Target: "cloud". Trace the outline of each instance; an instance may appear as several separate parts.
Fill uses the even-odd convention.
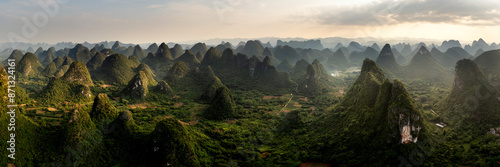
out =
[[[324,25],[390,25],[406,23],[442,23],[464,25],[474,26],[475,25],[498,25],[500,22],[500,2],[493,0],[476,1],[474,0],[410,0],[406,1],[400,0],[382,0],[355,6],[330,6],[311,9],[317,11],[313,14],[306,16],[308,19]]]

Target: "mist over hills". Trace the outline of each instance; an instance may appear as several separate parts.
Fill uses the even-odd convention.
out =
[[[435,46],[443,52],[452,47],[463,47],[468,53],[473,55],[481,47],[484,51],[495,49],[499,46],[495,42],[487,44],[483,39],[473,40],[470,44],[456,40],[447,40],[443,41],[424,39],[398,38],[390,39],[364,38],[351,38],[333,37],[313,39],[299,38],[288,38],[266,37],[268,38],[251,39],[247,38],[217,39],[194,41],[187,41],[176,43],[170,42],[165,44],[172,48],[177,44],[183,48],[191,48],[197,43],[204,43],[208,46],[218,46],[221,42],[235,44],[233,49],[236,49],[238,43],[251,40],[257,40],[266,45],[265,47],[275,47],[281,45],[288,45],[297,48],[308,48],[317,49],[330,48],[335,51],[341,46],[348,46],[352,41],[356,41],[367,47],[377,44],[380,46],[385,43],[393,44],[399,50],[403,49],[397,46],[399,45],[406,44],[411,44],[411,49],[415,49],[418,43],[423,42],[429,45],[430,49]],[[34,49],[44,48],[44,50],[52,47],[56,50],[60,50],[66,48],[74,48],[79,43],[71,42],[62,42],[54,44],[42,43],[35,44],[27,43],[17,42],[15,43],[4,43],[0,44],[0,57],[5,57],[5,54],[10,54],[14,49],[18,49],[24,52],[28,51],[34,53]],[[155,43],[142,43],[140,44],[117,42],[123,52],[127,51],[132,53],[136,44],[143,48],[147,48],[149,53],[157,50],[157,48],[148,48],[150,46]],[[90,49],[96,46],[100,50],[103,48],[111,48],[117,41],[105,41],[101,42],[95,43],[84,42],[80,44]]]
[[[469,59],[462,59],[456,63],[454,82],[451,93],[449,95],[441,104],[442,112],[448,117],[445,117],[448,121],[456,124],[460,126],[459,128],[472,129],[475,131],[484,131],[491,127],[500,126],[499,120],[500,118],[500,113],[496,109],[500,109],[500,94],[496,88],[489,82],[483,73],[475,62]]]
[[[232,67],[247,68],[250,77],[256,72],[260,77],[260,62],[270,60],[270,66],[281,71],[293,73],[293,65],[302,59],[309,62],[318,61],[323,67],[327,75],[339,70],[345,70],[351,67],[360,67],[361,61],[367,58],[376,61],[391,78],[399,78],[406,82],[410,82],[411,78],[423,79],[432,82],[446,83],[452,81],[448,75],[456,62],[461,59],[472,59],[478,57],[487,51],[499,47],[493,42],[490,46],[482,39],[477,40],[471,45],[465,45],[464,49],[459,41],[455,40],[443,41],[440,46],[421,42],[415,44],[399,43],[392,45],[386,44],[381,50],[377,42],[366,45],[353,41],[344,44],[340,38],[328,38],[329,40],[286,41],[278,40],[275,46],[270,43],[264,43],[259,40],[242,41],[235,45],[229,42],[222,41],[215,47],[211,47],[205,43],[199,42],[192,45],[169,43],[153,44],[143,47],[136,44],[126,44],[118,41],[108,42],[75,44],[71,43],[60,43],[50,47],[46,50],[39,46],[34,54],[21,49],[6,49],[2,52],[8,53],[9,58],[19,59],[21,72],[28,77],[33,75],[60,76],[66,72],[72,61],[79,61],[85,63],[93,79],[109,83],[126,84],[136,74],[135,69],[140,63],[146,64],[158,79],[168,76],[172,66],[177,62],[181,61],[187,64],[190,69],[200,66],[210,65],[217,74],[219,67]],[[340,41],[334,47],[325,49],[325,41],[334,40]],[[225,78],[225,74],[219,77],[226,83]],[[234,53],[223,54],[228,49]],[[68,46],[62,50],[55,47]],[[274,72],[263,72],[267,75]],[[27,49],[33,51],[32,46]],[[427,51],[421,51],[422,47]],[[475,54],[470,54],[471,50]]]
[[[433,149],[432,153],[422,152],[428,166],[438,165],[447,166],[465,165],[479,166],[500,161],[497,139],[489,129],[498,127],[500,96],[498,92],[500,77],[500,53],[495,43],[489,44],[481,39],[469,45],[455,40],[444,41],[439,45],[427,42],[406,43],[332,38],[312,40],[302,39],[276,39],[276,43],[265,39],[209,42],[199,41],[187,44],[173,43],[127,44],[117,41],[94,43],[62,43],[54,45],[21,45],[29,48],[4,49],[1,54],[7,54],[0,69],[0,92],[5,92],[9,59],[15,59],[19,86],[17,90],[22,114],[20,120],[25,125],[30,125],[23,134],[40,138],[19,147],[24,151],[35,147],[37,151],[48,148],[47,155],[26,151],[27,156],[22,158],[30,163],[52,161],[69,165],[111,166],[119,164],[126,166],[267,166],[298,166],[304,163],[323,163],[335,166],[398,166],[400,156],[409,157],[420,148]],[[82,150],[82,145],[88,153],[80,151],[77,157],[60,148]],[[475,101],[469,97],[478,98],[475,110],[467,110]],[[0,120],[7,120],[6,114],[0,114]],[[2,96],[0,102],[5,102],[8,96]],[[446,128],[435,125],[447,124]]]

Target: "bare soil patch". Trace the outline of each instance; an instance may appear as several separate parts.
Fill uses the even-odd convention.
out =
[[[178,108],[183,106],[184,104],[185,103],[178,102],[174,104],[174,107]]]
[[[322,163],[312,162],[304,162],[298,167],[331,167],[331,164]]]
[[[128,107],[134,109],[139,108],[144,109],[148,108],[149,104],[150,103],[141,103],[137,104],[132,104],[128,105]]]
[[[275,96],[265,96],[264,95],[263,100],[267,100],[275,98]]]

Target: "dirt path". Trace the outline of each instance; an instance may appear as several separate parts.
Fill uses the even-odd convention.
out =
[[[280,111],[278,114],[278,116],[280,112],[281,113],[291,101],[294,96],[292,94],[292,96],[286,104]]]

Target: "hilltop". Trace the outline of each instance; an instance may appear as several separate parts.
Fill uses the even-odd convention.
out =
[[[323,140],[329,140],[328,144],[318,151],[323,152],[324,159],[327,159],[335,164],[347,164],[351,165],[372,164],[393,164],[393,154],[383,154],[384,159],[370,159],[371,154],[364,152],[367,148],[381,150],[390,149],[406,156],[410,152],[402,151],[397,151],[401,148],[408,147],[400,143],[415,143],[426,138],[425,127],[419,110],[402,82],[398,80],[392,82],[386,79],[380,68],[377,67],[374,61],[367,59],[363,63],[361,73],[339,104],[323,119],[315,126],[325,126],[330,127],[324,130],[314,130],[330,134]],[[357,155],[343,154],[347,148]],[[353,158],[358,158],[357,162],[348,161]],[[344,148],[339,150],[332,148]],[[327,156],[336,157],[331,159]]]
[[[90,90],[90,87],[94,86],[93,82],[87,69],[85,65],[78,61],[74,61],[71,65],[66,73],[62,77],[58,78],[52,77],[47,85],[43,90],[39,96],[40,100],[50,104],[54,104],[60,102],[66,101],[79,102],[89,102],[92,98],[92,94]]]
[[[442,102],[440,106],[441,111],[444,115],[444,119],[456,126],[460,128],[473,129],[477,131],[486,130],[491,127],[499,126],[500,113],[496,109],[500,108],[500,94],[496,88],[490,83],[478,67],[475,62],[469,59],[462,59],[456,63],[454,83],[450,94]]]

